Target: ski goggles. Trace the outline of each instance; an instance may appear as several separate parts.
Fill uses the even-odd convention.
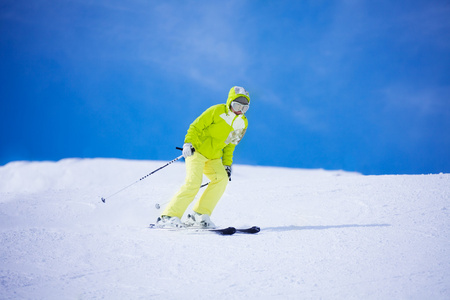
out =
[[[231,107],[232,107],[234,111],[245,113],[247,112],[249,108],[249,104],[243,104],[236,101],[234,101],[231,103]]]

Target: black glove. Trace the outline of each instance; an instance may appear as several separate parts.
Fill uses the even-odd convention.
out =
[[[224,166],[228,176],[229,180],[230,182],[231,180],[231,174],[232,170],[231,166],[228,166],[226,165]]]

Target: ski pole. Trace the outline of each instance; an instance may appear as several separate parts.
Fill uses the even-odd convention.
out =
[[[176,158],[170,161],[163,166],[162,166],[146,175],[142,177],[138,180],[127,186],[123,188],[111,195],[107,197],[101,197],[102,202],[105,203],[106,199],[110,198],[121,192],[126,189],[130,187],[143,180],[151,175],[164,168],[182,158],[183,158],[183,155],[181,155]]]
[[[156,209],[160,209],[161,205],[164,205],[170,202],[170,200],[166,202],[161,204],[157,203],[156,202],[155,207]],[[208,185],[211,182],[207,182],[207,183],[201,185],[200,188],[202,188]],[[183,148],[180,147],[176,147],[177,150],[181,150],[182,152]],[[194,150],[195,152],[195,149]]]

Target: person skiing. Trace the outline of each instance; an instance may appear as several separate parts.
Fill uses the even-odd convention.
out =
[[[186,175],[185,182],[171,200],[157,221],[156,226],[162,228],[175,228],[189,226],[205,228],[215,228],[215,224],[211,221],[210,217],[216,205],[225,191],[228,181],[231,181],[231,174],[233,159],[233,153],[236,146],[242,139],[248,127],[248,122],[245,114],[249,108],[250,99],[249,94],[243,87],[235,86],[230,89],[226,103],[212,106],[202,113],[190,126],[185,137],[183,148],[183,154],[186,164]],[[187,208],[194,199],[198,192],[202,183],[203,173],[209,178],[210,182],[202,195],[193,208],[193,214],[188,214],[186,223],[182,223],[181,219]]]

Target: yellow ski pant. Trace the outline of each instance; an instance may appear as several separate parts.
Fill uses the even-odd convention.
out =
[[[200,214],[204,214],[211,215],[216,205],[222,196],[228,183],[228,176],[222,163],[222,159],[217,159],[209,160],[198,152],[194,152],[194,154],[186,158],[186,176],[185,183],[173,197],[168,205],[165,209],[162,215],[173,216],[179,217],[181,219],[184,213],[199,191],[204,173],[210,180],[210,182],[200,198],[193,208],[194,211]]]

